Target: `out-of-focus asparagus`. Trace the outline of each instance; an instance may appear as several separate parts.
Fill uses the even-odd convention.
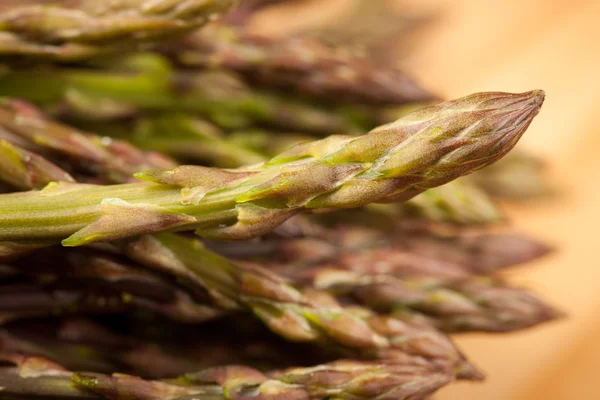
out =
[[[31,399],[40,398],[88,399],[95,398],[119,399],[124,398],[143,400],[157,399],[186,400],[227,400],[245,397],[249,393],[256,393],[264,400],[289,399],[299,400],[336,398],[345,399],[393,398],[399,400],[421,400],[453,379],[442,372],[421,367],[408,366],[391,362],[370,363],[351,361],[341,361],[309,368],[295,368],[266,375],[254,369],[241,366],[224,366],[186,374],[178,378],[164,381],[149,381],[130,375],[118,374],[108,375],[89,373],[73,373],[46,358],[9,354],[1,355],[3,361],[15,365],[0,367],[0,384],[4,388],[3,394],[15,396],[26,396]]]
[[[47,118],[35,107],[23,101],[4,99],[0,105],[0,138],[42,155],[60,154],[60,158],[64,163],[63,155],[77,161],[75,170],[86,171],[94,176],[99,176],[111,182],[121,182],[131,180],[134,173],[148,168],[171,168],[177,164],[165,156],[157,153],[143,152],[126,142],[82,132]],[[38,163],[38,169],[43,168],[44,175],[37,177],[37,181],[33,181],[31,187],[39,187],[49,180],[70,182],[74,180],[49,163],[44,163],[40,157],[33,156],[29,153],[23,153],[33,168]],[[7,155],[5,163],[13,159],[8,152],[16,152],[15,146],[8,148],[5,144],[4,151]],[[23,180],[18,188],[26,188],[27,180]],[[21,169],[23,175],[34,173],[33,170],[28,171]],[[8,168],[12,172],[16,168]]]
[[[423,13],[417,13],[404,9],[394,0],[380,0],[368,2],[361,0],[346,1],[352,7],[333,23],[320,28],[311,27],[302,33],[311,36],[316,37],[328,44],[338,47],[358,49],[368,55],[371,60],[394,65],[400,55],[415,44],[410,40],[406,40],[414,30],[418,29],[433,19],[434,15]]]
[[[300,2],[298,0],[243,0],[239,3],[223,16],[222,20],[226,22],[227,24],[237,26],[242,26],[246,24],[256,12],[260,11],[279,4],[294,3]]]
[[[188,113],[177,113],[173,112],[115,121],[94,121],[82,123],[78,121],[77,125],[85,125],[87,129],[128,141],[142,149],[157,151],[175,157],[182,163],[189,163],[226,168],[232,168],[259,163],[268,160],[267,156],[232,140],[220,129],[215,125],[205,120]]]
[[[523,151],[512,151],[502,162],[484,169],[468,178],[493,196],[510,200],[525,200],[543,197],[553,194],[555,191],[548,182],[545,175],[546,169],[545,163],[541,160]]]
[[[115,297],[119,303],[128,308],[141,308],[150,310],[172,319],[188,322],[200,322],[220,316],[221,312],[197,301],[187,292],[178,287],[167,279],[163,279],[116,256],[105,252],[86,249],[67,251],[48,249],[14,261],[12,265],[18,267],[20,271],[41,282],[43,291],[60,294],[61,290],[73,290],[83,293],[88,293],[92,298]],[[69,311],[68,307],[62,307],[62,312],[57,307],[54,311],[57,315]],[[42,308],[41,313],[43,314],[46,308]],[[73,311],[77,312],[77,306]]]
[[[70,246],[167,230],[195,230],[202,236],[235,239],[248,238],[266,233],[293,215],[303,210],[358,207],[373,202],[396,202],[408,200],[426,189],[438,186],[490,164],[505,155],[519,139],[541,107],[543,96],[541,90],[522,94],[482,93],[423,109],[360,137],[333,136],[324,140],[295,147],[264,164],[235,170],[222,170],[199,167],[179,167],[171,171],[152,171],[135,175],[136,177],[154,182],[111,186],[64,184],[51,185],[39,192],[16,193],[0,196],[0,239],[4,241],[64,239],[63,244]]]
[[[98,295],[75,289],[63,289],[55,290],[34,284],[8,284],[3,286],[0,292],[0,324],[22,318],[51,316],[67,311],[71,314],[85,313],[89,314],[112,313],[125,311],[128,307],[121,296],[111,295]]]
[[[379,213],[381,218],[395,220],[413,216],[423,217],[428,220],[469,225],[484,224],[490,224],[498,222],[503,218],[502,212],[489,196],[473,184],[463,179],[459,179],[436,188],[430,189],[402,204],[372,204],[361,210],[354,211],[360,214],[355,218],[368,218],[375,213],[375,219]]]
[[[312,104],[292,96],[258,90],[247,85],[234,73],[221,70],[201,71],[175,71],[163,57],[147,53],[127,58],[104,69],[59,69],[14,71],[0,75],[0,94],[24,99],[53,108],[68,116],[89,119],[112,119],[139,115],[145,112],[167,111],[191,112],[207,118],[225,129],[239,129],[258,124],[299,131],[325,134],[338,133],[362,133],[374,125],[371,121],[365,128],[356,121],[369,117],[350,117],[332,107]]]
[[[339,348],[343,352],[368,358],[399,358],[412,362],[425,362],[429,365],[437,365],[453,370],[460,377],[470,379],[479,377],[479,373],[470,366],[447,338],[426,326],[412,325],[396,319],[378,315],[366,309],[341,307],[336,301],[323,292],[311,291],[305,294],[295,289],[277,276],[253,265],[237,264],[207,250],[197,240],[167,233],[151,235],[127,243],[124,250],[129,257],[150,268],[176,276],[180,281],[204,288],[217,307],[230,310],[249,309],[262,320],[270,329],[286,339],[298,342],[321,343]],[[416,337],[422,338],[416,342],[410,339]]]
[[[57,0],[44,4],[27,0],[17,3],[9,2],[0,6],[0,57],[13,61],[23,58],[29,58],[71,62],[136,49],[155,41],[187,33],[213,19],[234,4],[235,0],[113,0],[109,2],[100,2],[93,0]]]
[[[52,181],[56,181],[73,182],[73,179],[67,172],[36,154],[20,148],[4,140],[0,140],[0,180],[1,180],[19,189],[25,189],[40,188]]]
[[[443,331],[452,332],[474,331],[503,332],[525,329],[559,317],[561,314],[527,291],[509,286],[500,280],[489,277],[473,277],[457,280],[450,280],[433,277],[424,277],[418,278],[407,276],[401,279],[388,275],[362,275],[348,270],[319,268],[314,268],[308,274],[298,271],[294,274],[292,269],[287,269],[289,277],[314,287],[326,290],[337,296],[349,297],[363,305],[375,310],[386,312],[396,311],[404,317],[411,317],[420,321],[425,320]]]
[[[235,29],[223,24],[214,24],[186,40],[187,48],[177,49],[171,54],[178,63],[189,67],[224,68],[240,72],[253,82],[263,85],[294,90],[299,93],[337,102],[355,102],[361,104],[397,104],[430,101],[435,97],[398,69],[372,60],[368,56],[359,52],[352,48],[332,47],[313,37],[297,37],[282,39],[275,39],[254,35],[242,29]]]
[[[332,354],[328,358],[318,346],[305,346],[283,341],[264,329],[256,329],[240,314],[208,324],[195,325],[189,324],[182,325],[158,318],[136,318],[136,314],[129,314],[111,319],[105,318],[103,323],[89,319],[33,320],[13,322],[0,329],[0,352],[12,352],[41,355],[52,359],[69,369],[106,373],[116,371],[143,376],[147,378],[165,378],[217,365],[240,364],[267,370],[319,364],[332,361]],[[143,331],[144,328],[127,331],[113,329],[115,318],[119,322],[124,318],[132,320],[132,324],[146,324],[149,330],[165,330],[165,335],[157,335]],[[230,329],[235,329],[238,335],[230,335]],[[280,358],[276,354],[286,354],[287,358]]]
[[[225,243],[209,240],[208,246],[221,254],[233,258],[285,265],[293,272],[305,266],[342,268],[350,270],[362,275],[392,275],[399,278],[414,277],[434,277],[453,280],[466,278],[473,275],[492,274],[502,269],[527,263],[547,255],[553,249],[547,245],[520,234],[508,232],[502,233],[490,233],[461,229],[445,235],[429,229],[415,230],[408,223],[391,231],[361,226],[339,225],[332,228],[319,227],[314,234],[310,232],[303,237],[287,238],[265,238],[260,241]],[[414,225],[422,226],[418,221],[412,221]]]

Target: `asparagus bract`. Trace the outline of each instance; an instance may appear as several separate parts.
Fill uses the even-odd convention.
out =
[[[492,163],[508,152],[517,142],[541,107],[544,92],[535,91],[522,94],[482,93],[423,109],[360,137],[333,136],[310,144],[299,145],[261,165],[233,170],[223,170],[200,167],[182,166],[170,171],[153,171],[137,174],[138,178],[154,182],[107,186],[72,184],[53,184],[40,191],[0,195],[0,241],[62,239],[63,245],[74,246],[97,241],[110,240],[165,230],[195,230],[201,236],[228,239],[244,239],[264,234],[302,210],[361,207],[366,204],[406,201],[424,190],[441,185]]]

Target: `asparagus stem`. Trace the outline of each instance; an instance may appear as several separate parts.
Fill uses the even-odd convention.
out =
[[[52,185],[39,192],[0,195],[0,240],[65,239],[62,245],[73,246],[100,240],[110,240],[165,230],[196,230],[201,236],[237,239],[248,238],[266,233],[299,211],[327,208],[352,208],[375,202],[404,201],[427,189],[441,185],[496,161],[513,147],[539,110],[543,99],[543,92],[536,91],[518,95],[495,93],[478,94],[418,111],[361,137],[334,136],[320,141],[295,147],[264,164],[236,170],[222,170],[199,167],[179,167],[171,171],[159,171],[136,174],[138,178],[157,182],[107,186],[64,184]]]
[[[208,27],[189,39],[186,43],[188,48],[174,52],[173,57],[182,65],[197,67],[226,68],[242,73],[250,79],[260,84],[289,89],[305,94],[339,102],[352,102],[362,104],[401,104],[409,102],[420,102],[433,100],[434,96],[418,85],[410,78],[396,68],[380,63],[372,61],[369,56],[361,53],[350,47],[333,49],[317,38],[313,37],[297,37],[279,40],[253,35],[241,29],[235,29],[223,24]]]
[[[93,398],[149,400],[154,399],[189,400],[229,400],[250,396],[270,400],[285,398],[298,400],[339,398],[346,399],[392,398],[399,400],[414,400],[423,399],[452,380],[450,376],[435,370],[389,362],[372,363],[351,361],[344,361],[307,368],[296,368],[280,372],[274,372],[268,376],[254,369],[241,366],[223,366],[187,374],[175,379],[160,381],[150,381],[124,374],[105,375],[96,373],[73,373],[50,361],[42,358],[7,355],[3,359],[15,363],[18,367],[0,367],[0,383],[3,387],[3,395],[14,396],[25,395],[29,398],[61,398],[84,399]],[[29,374],[33,364],[37,369],[36,374]]]
[[[71,1],[64,1],[49,5],[39,4],[5,5],[0,8],[0,56],[12,61],[24,58],[37,59],[49,59],[60,62],[73,62],[136,49],[140,46],[177,35],[181,35],[201,26],[234,4],[234,0],[163,0],[159,1],[141,0],[118,0],[108,3],[91,0]]]
[[[108,119],[121,118],[153,111],[180,111],[196,113],[227,129],[237,129],[257,124],[308,132],[325,133],[363,133],[364,129],[345,115],[329,107],[317,106],[291,97],[254,89],[248,86],[234,74],[226,71],[194,71],[190,70],[176,71],[157,54],[143,54],[123,60],[124,65],[100,70],[84,69],[57,69],[46,71],[17,71],[4,74],[0,78],[0,91],[3,95],[21,98],[57,108],[64,114],[87,119]]]

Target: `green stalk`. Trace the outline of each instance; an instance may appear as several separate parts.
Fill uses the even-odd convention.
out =
[[[0,240],[5,241],[41,239],[63,240],[63,245],[72,246],[162,231],[195,230],[200,236],[233,239],[243,239],[262,235],[303,210],[359,207],[367,204],[405,201],[430,188],[438,186],[490,164],[505,155],[517,142],[541,107],[543,92],[535,91],[519,95],[495,93],[479,94],[418,111],[392,124],[378,128],[366,135],[358,137],[333,136],[320,141],[297,146],[263,164],[235,170],[223,170],[200,167],[182,166],[170,171],[153,171],[137,174],[137,178],[157,182],[104,186],[61,183],[51,185],[39,192],[15,193],[0,196]]]

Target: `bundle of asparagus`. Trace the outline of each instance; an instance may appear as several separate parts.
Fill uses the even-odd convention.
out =
[[[231,1],[160,0],[151,2],[126,0],[103,5],[84,1],[6,3],[0,10],[4,38],[0,43],[5,65],[0,80],[0,179],[4,184],[0,204],[0,398],[219,399],[423,399],[455,379],[478,380],[484,376],[453,343],[447,333],[516,331],[557,318],[560,313],[526,290],[513,287],[500,276],[502,270],[546,255],[551,248],[512,232],[490,232],[486,226],[504,220],[491,195],[497,190],[485,168],[505,156],[515,145],[541,108],[545,93],[539,90],[518,94],[491,92],[430,105],[436,98],[393,67],[314,36],[295,39],[264,38],[248,32],[244,22],[268,2],[248,2],[211,26],[165,48],[164,41],[189,32],[231,5]],[[540,180],[539,170],[528,169],[528,185]],[[393,123],[384,119],[395,113],[402,115]],[[109,62],[97,58],[109,53],[114,55]]]

